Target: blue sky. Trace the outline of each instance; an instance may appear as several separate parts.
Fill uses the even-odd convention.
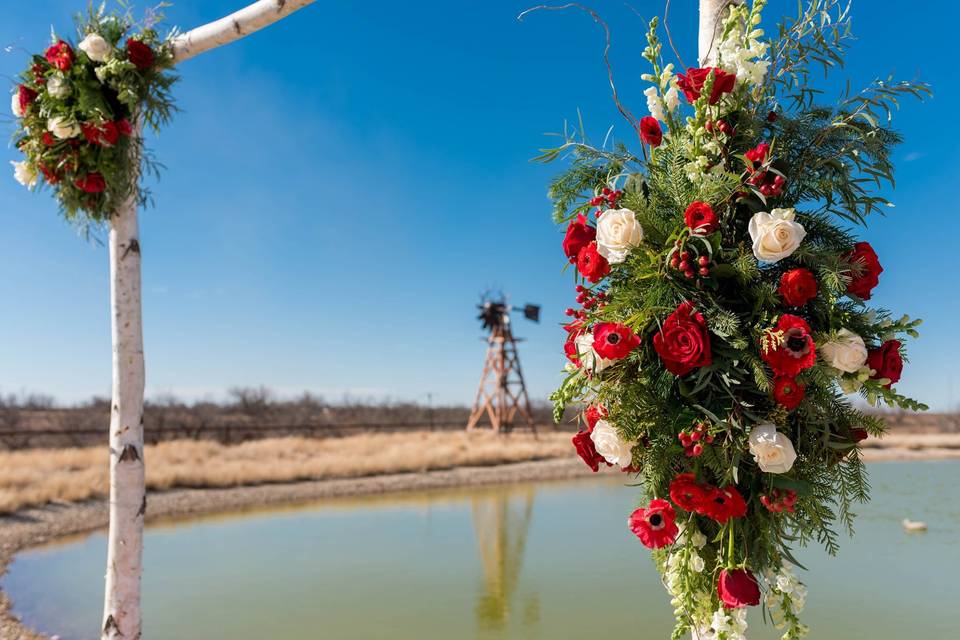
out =
[[[545,183],[560,168],[528,162],[579,108],[597,139],[612,124],[623,138],[629,133],[611,103],[602,61],[602,34],[584,13],[550,11],[515,20],[527,2],[339,2],[319,2],[261,33],[182,64],[176,96],[183,111],[150,145],[167,168],[154,190],[156,205],[142,214],[144,305],[149,394],[172,393],[191,398],[218,397],[230,386],[265,384],[288,396],[307,389],[331,398],[352,395],[424,400],[427,391],[443,402],[471,402],[484,351],[474,308],[479,293],[490,284],[509,290],[515,303],[538,302],[545,308],[540,326],[520,320],[521,354],[532,396],[544,399],[560,378],[563,309],[573,303],[572,279],[562,272],[561,231],[551,223]],[[837,88],[848,75],[855,84],[889,73],[931,81],[937,95],[925,104],[906,103],[893,124],[908,138],[898,153],[897,209],[862,234],[877,250],[885,269],[875,303],[926,320],[899,388],[943,410],[960,402],[955,326],[960,307],[953,242],[960,167],[955,105],[960,98],[951,46],[960,8],[953,2],[926,3],[925,15],[903,16],[900,3],[861,0],[854,3],[854,42],[846,70],[830,81]],[[0,392],[46,391],[66,403],[109,392],[111,368],[106,247],[86,241],[58,217],[52,198],[29,193],[5,175],[0,181]],[[51,25],[72,35],[70,17],[85,1],[35,0],[7,10],[0,26],[0,45],[15,47],[0,56],[0,74],[9,79],[25,64],[25,50],[42,51]],[[618,86],[635,112],[642,112],[644,24],[623,2],[612,0],[591,3],[612,25]],[[168,22],[187,30],[238,8],[244,0],[180,2],[167,10]],[[687,62],[695,58],[695,2],[676,2],[670,16],[674,40]],[[770,0],[766,26],[797,6],[792,0]],[[663,9],[661,1],[636,3],[644,12]],[[2,165],[18,155],[6,146]]]

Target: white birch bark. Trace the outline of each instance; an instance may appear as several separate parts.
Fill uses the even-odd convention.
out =
[[[235,41],[259,30],[314,2],[316,0],[260,0],[242,9],[219,20],[192,30],[177,37],[174,41],[174,59],[178,62],[191,58],[206,51]]]
[[[132,194],[111,217],[109,225],[109,245],[113,358],[113,379],[110,430],[110,514],[106,578],[101,640],[140,640],[142,633],[142,621],[140,591],[142,570],[143,526],[146,510],[143,422],[143,408],[145,377],[142,330],[141,281],[141,257],[136,194]],[[229,16],[181,35],[174,41],[175,61],[179,62],[257,31],[314,2],[314,0],[261,0]],[[134,135],[140,136],[139,121]]]
[[[700,0],[699,11],[698,57],[701,67],[712,66],[716,59],[723,19],[727,8],[733,4],[740,4],[744,0]]]
[[[142,330],[141,291],[141,256],[138,227],[137,195],[133,192],[109,220],[109,236],[113,380],[109,444],[110,452],[110,516],[108,538],[108,552],[102,633],[102,640],[138,640],[141,636],[140,586],[142,564],[143,523],[146,509],[143,424],[143,405],[145,378]],[[138,122],[133,135],[141,135]]]

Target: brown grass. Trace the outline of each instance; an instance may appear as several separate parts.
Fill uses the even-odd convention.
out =
[[[148,489],[163,490],[179,487],[228,487],[257,484],[354,477],[494,464],[571,456],[570,434],[560,433],[543,434],[537,441],[528,435],[499,436],[458,432],[415,432],[399,434],[368,434],[335,439],[276,438],[231,445],[205,441],[174,441],[146,447]],[[107,447],[31,450],[0,453],[0,513],[9,513],[25,507],[57,502],[74,502],[107,496],[108,490]]]

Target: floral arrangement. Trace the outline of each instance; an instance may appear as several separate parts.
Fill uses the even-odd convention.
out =
[[[540,157],[546,161],[567,156],[571,166],[550,185],[557,220],[566,227],[562,250],[577,272],[577,308],[567,309],[567,377],[553,396],[558,421],[569,404],[584,406],[581,431],[572,439],[578,454],[595,471],[605,464],[637,475],[644,492],[642,505],[628,517],[628,528],[651,550],[673,602],[677,623],[673,638],[736,640],[745,637],[747,607],[761,604],[787,640],[808,632],[798,618],[807,590],[794,576],[792,546],[817,541],[836,554],[840,526],[853,531],[853,504],[868,500],[869,486],[857,443],[885,432],[881,418],[862,409],[847,396],[858,393],[864,403],[921,410],[927,407],[896,392],[906,358],[903,337],[916,337],[919,321],[867,306],[883,271],[879,255],[851,229],[890,203],[876,192],[892,178],[891,149],[900,139],[886,124],[899,96],[928,94],[924,83],[882,81],[821,107],[810,84],[812,65],[841,66],[849,32],[849,15],[832,0],[810,0],[797,17],[780,24],[778,38],[768,42],[760,25],[764,0],[749,4],[733,4],[721,19],[716,60],[709,66],[675,74],[664,58],[656,19],[651,23],[644,57],[653,68],[645,77],[648,114],[638,120],[617,100],[639,139],[639,156],[624,144],[597,149],[578,132]]]
[[[141,123],[156,130],[168,121],[174,109],[169,90],[177,79],[168,71],[174,61],[169,37],[162,39],[152,27],[161,17],[152,11],[142,25],[137,25],[129,14],[108,14],[103,6],[77,19],[79,42],[75,45],[53,33],[51,44],[42,55],[32,55],[30,64],[20,76],[12,96],[12,112],[18,119],[14,142],[26,159],[13,163],[15,179],[28,188],[45,185],[52,188],[67,219],[76,219],[81,212],[87,220],[98,222],[107,219],[123,201],[134,194],[141,203],[149,197],[147,191],[139,187],[142,162],[148,173],[155,173],[158,167],[142,147]]]

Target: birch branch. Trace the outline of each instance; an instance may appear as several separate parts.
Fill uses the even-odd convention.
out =
[[[718,42],[723,23],[724,16],[728,7],[733,4],[741,4],[744,0],[700,0],[700,6],[698,48],[698,55],[700,66],[712,66],[716,59]]]
[[[179,63],[211,49],[228,44],[266,27],[313,3],[316,0],[261,0],[225,17],[177,36],[173,42],[175,62]]]

